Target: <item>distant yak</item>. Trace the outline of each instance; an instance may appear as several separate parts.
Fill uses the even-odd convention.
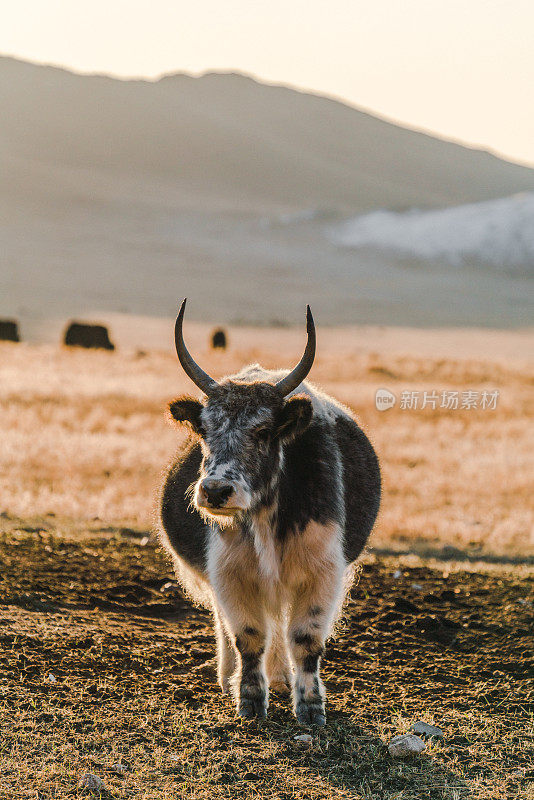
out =
[[[219,328],[214,331],[212,335],[212,348],[214,349],[218,348],[222,349],[226,349],[227,345],[227,338],[226,333],[223,329]]]
[[[79,346],[87,348],[97,348],[109,350],[115,350],[114,344],[110,341],[108,331],[106,327],[102,325],[97,325],[74,322],[71,322],[66,331],[64,341],[66,345],[73,346]]]
[[[20,338],[17,321],[11,320],[0,320],[0,340],[7,341],[16,342],[20,342]]]

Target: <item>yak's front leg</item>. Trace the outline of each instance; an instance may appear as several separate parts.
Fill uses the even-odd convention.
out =
[[[325,699],[325,690],[319,674],[320,660],[325,648],[325,644],[340,604],[341,594],[341,580],[337,570],[325,581],[315,580],[298,592],[292,604],[289,623],[289,645],[295,668],[293,691],[294,709],[299,724],[323,726],[326,724]]]
[[[265,630],[248,624],[240,626],[236,634],[236,646],[241,658],[241,674],[239,688],[238,715],[246,719],[256,718],[265,719],[267,715],[268,701],[268,688],[264,666],[264,657],[266,641]]]
[[[255,717],[262,719],[266,718],[268,703],[268,690],[264,665],[268,631],[265,613],[257,597],[257,593],[245,591],[242,583],[238,582],[234,587],[226,583],[223,597],[219,597],[219,602],[241,662],[240,674],[236,675],[235,692],[238,714],[247,720]]]

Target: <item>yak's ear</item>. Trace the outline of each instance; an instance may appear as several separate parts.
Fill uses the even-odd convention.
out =
[[[284,405],[278,423],[276,435],[284,441],[288,441],[295,438],[307,428],[312,418],[313,410],[311,401],[306,395],[298,395],[289,399]]]
[[[191,427],[193,431],[200,435],[203,435],[203,429],[201,421],[201,413],[204,407],[201,402],[190,397],[184,396],[176,399],[170,402],[168,408],[173,419],[178,422],[187,424]]]

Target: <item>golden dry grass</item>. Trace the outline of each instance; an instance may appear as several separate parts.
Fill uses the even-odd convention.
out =
[[[161,351],[102,353],[50,346],[0,344],[0,604],[4,626],[0,642],[0,798],[74,798],[86,796],[76,785],[86,771],[102,776],[108,789],[101,797],[151,800],[234,798],[396,800],[531,800],[531,660],[532,584],[528,565],[481,564],[491,554],[522,559],[534,552],[531,498],[533,436],[532,365],[496,355],[481,358],[453,346],[446,357],[429,355],[440,336],[413,332],[396,348],[389,333],[375,344],[375,351],[356,344],[348,332],[325,332],[311,379],[354,409],[380,454],[384,481],[382,512],[372,540],[376,553],[366,555],[336,640],[329,644],[322,669],[328,688],[328,726],[307,750],[293,738],[300,733],[286,699],[273,696],[269,721],[262,727],[235,720],[232,704],[218,693],[214,678],[212,627],[207,614],[193,610],[180,595],[161,550],[122,527],[146,531],[152,526],[155,490],[182,435],[165,422],[165,403],[178,393],[194,391],[172,355]],[[278,330],[264,338],[255,331],[233,332],[230,353],[214,354],[206,351],[207,329],[193,326],[191,349],[214,376],[230,373],[251,360],[273,367],[297,360],[301,334]],[[500,390],[497,410],[375,410],[374,395],[379,386],[393,390]],[[446,736],[413,762],[395,762],[384,747],[392,735],[407,730],[417,718],[441,725]],[[117,760],[128,767],[122,778],[112,770]],[[412,552],[392,559],[379,549]],[[482,560],[467,568],[459,556]],[[423,561],[412,553],[434,554],[437,559]],[[458,556],[458,563],[440,561],[440,556]],[[463,552],[441,551],[449,544]]]
[[[498,359],[438,358],[362,351],[340,331],[338,342],[332,333],[322,339],[311,379],[354,410],[380,455],[384,484],[382,511],[371,543],[376,547],[435,549],[445,545],[503,555],[534,554],[533,516],[531,494],[534,472],[533,391],[534,379],[531,365],[523,361],[511,364]],[[152,525],[155,488],[182,435],[165,422],[165,403],[180,392],[196,392],[170,353],[96,352],[50,346],[12,345],[0,344],[0,510],[27,519],[53,514],[62,519],[86,520],[147,529]],[[207,351],[205,331],[197,326],[191,346],[206,369],[216,376],[231,373],[250,361],[260,361],[265,367],[279,366],[298,358],[293,331],[266,335],[267,346],[260,346],[261,337],[233,336],[238,345],[223,355]],[[394,409],[378,413],[373,398],[378,387],[389,387],[399,397],[402,390],[500,390],[497,410]]]

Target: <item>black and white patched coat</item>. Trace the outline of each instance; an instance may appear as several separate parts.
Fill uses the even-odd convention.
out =
[[[276,393],[276,385],[288,371],[268,371],[255,364],[217,384],[204,402],[186,397],[169,404],[174,420],[188,424],[192,434],[170,469],[161,493],[161,541],[172,557],[178,578],[190,596],[213,611],[218,645],[218,676],[223,692],[233,688],[240,716],[264,718],[268,704],[268,687],[292,688],[295,712],[300,723],[325,725],[325,692],[319,676],[320,659],[351,582],[353,563],[362,551],[377,516],[380,499],[380,471],[374,449],[349,410],[305,381],[284,398]]]

